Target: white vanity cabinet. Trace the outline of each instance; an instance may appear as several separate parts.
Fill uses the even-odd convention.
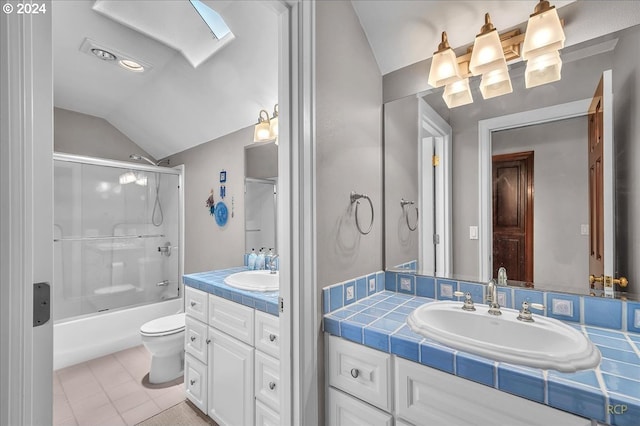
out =
[[[277,317],[190,287],[185,288],[185,352],[185,385],[187,398],[221,426],[279,425],[279,322]]]
[[[592,425],[590,420],[535,402],[411,361],[330,335],[327,339],[327,374],[328,378],[327,405],[328,425],[400,425],[405,426],[431,424],[462,425],[471,424],[567,425],[583,426]]]

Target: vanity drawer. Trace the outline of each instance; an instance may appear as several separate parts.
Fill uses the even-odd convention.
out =
[[[255,351],[255,397],[275,411],[279,413],[280,395],[280,383],[279,379],[280,367],[280,362],[276,359],[259,351]]]
[[[190,316],[204,323],[207,323],[208,293],[195,289],[191,287],[185,286],[185,313]]]
[[[219,330],[224,332],[245,343],[252,346],[254,345],[254,309],[248,307],[222,298],[214,295],[209,294],[209,324]]]
[[[278,413],[260,402],[259,400],[256,400],[255,409],[255,426],[281,426],[280,417]]]
[[[327,424],[334,426],[393,426],[393,417],[389,414],[333,388],[329,388],[327,408]]]
[[[259,311],[255,311],[255,348],[278,359],[279,357],[280,347],[279,343],[280,339],[279,334],[279,317]]]
[[[328,362],[329,384],[372,404],[386,411],[392,411],[391,374],[391,355],[361,345],[350,342],[335,336],[329,336],[329,351]]]
[[[204,413],[207,413],[207,369],[206,365],[187,353],[185,357],[184,373],[185,391],[187,398]]]
[[[185,322],[185,348],[186,352],[205,364],[207,363],[207,347],[208,329],[207,325],[186,315]]]

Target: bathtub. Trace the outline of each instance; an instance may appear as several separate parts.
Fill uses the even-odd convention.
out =
[[[113,353],[125,349],[142,344],[140,329],[141,325],[150,320],[184,311],[183,297],[175,299],[116,311],[81,317],[74,319],[60,321],[54,324],[54,349],[54,371],[59,369]]]

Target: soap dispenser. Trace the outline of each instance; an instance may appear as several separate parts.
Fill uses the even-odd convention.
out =
[[[265,258],[264,247],[262,247],[259,252],[257,256],[256,266],[255,269],[261,270],[265,269]]]
[[[257,256],[253,247],[252,250],[248,257],[248,265],[247,263],[248,269],[252,270],[256,269],[256,266]]]
[[[497,284],[500,286],[506,286],[507,284],[507,272],[505,267],[501,266],[498,270],[498,277]]]

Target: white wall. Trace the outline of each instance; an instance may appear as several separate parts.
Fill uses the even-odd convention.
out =
[[[81,113],[60,108],[54,108],[54,151],[58,152],[117,160],[130,161],[129,154],[138,154],[153,159],[149,154],[107,121],[101,118]]]
[[[242,265],[245,247],[244,204],[244,157],[245,145],[253,141],[253,125],[212,141],[205,143],[168,157],[171,166],[184,164],[185,232],[185,246],[184,250],[185,260],[184,273],[190,273],[220,269]],[[221,227],[216,224],[215,218],[211,216],[205,204],[211,190],[213,189],[215,202],[221,201],[219,193],[220,186],[219,173],[223,170],[227,171],[226,194],[224,201],[227,206],[229,215],[227,224]]]
[[[589,224],[588,203],[588,158],[587,154],[588,128],[588,119],[584,116],[576,118],[497,132],[492,134],[492,155],[529,151],[534,151],[534,196],[533,211],[534,215],[533,236],[534,251],[533,255],[534,267],[533,281],[537,284],[544,284],[546,288],[557,285],[564,291],[583,293],[587,291],[589,237],[581,234],[581,224]]]

